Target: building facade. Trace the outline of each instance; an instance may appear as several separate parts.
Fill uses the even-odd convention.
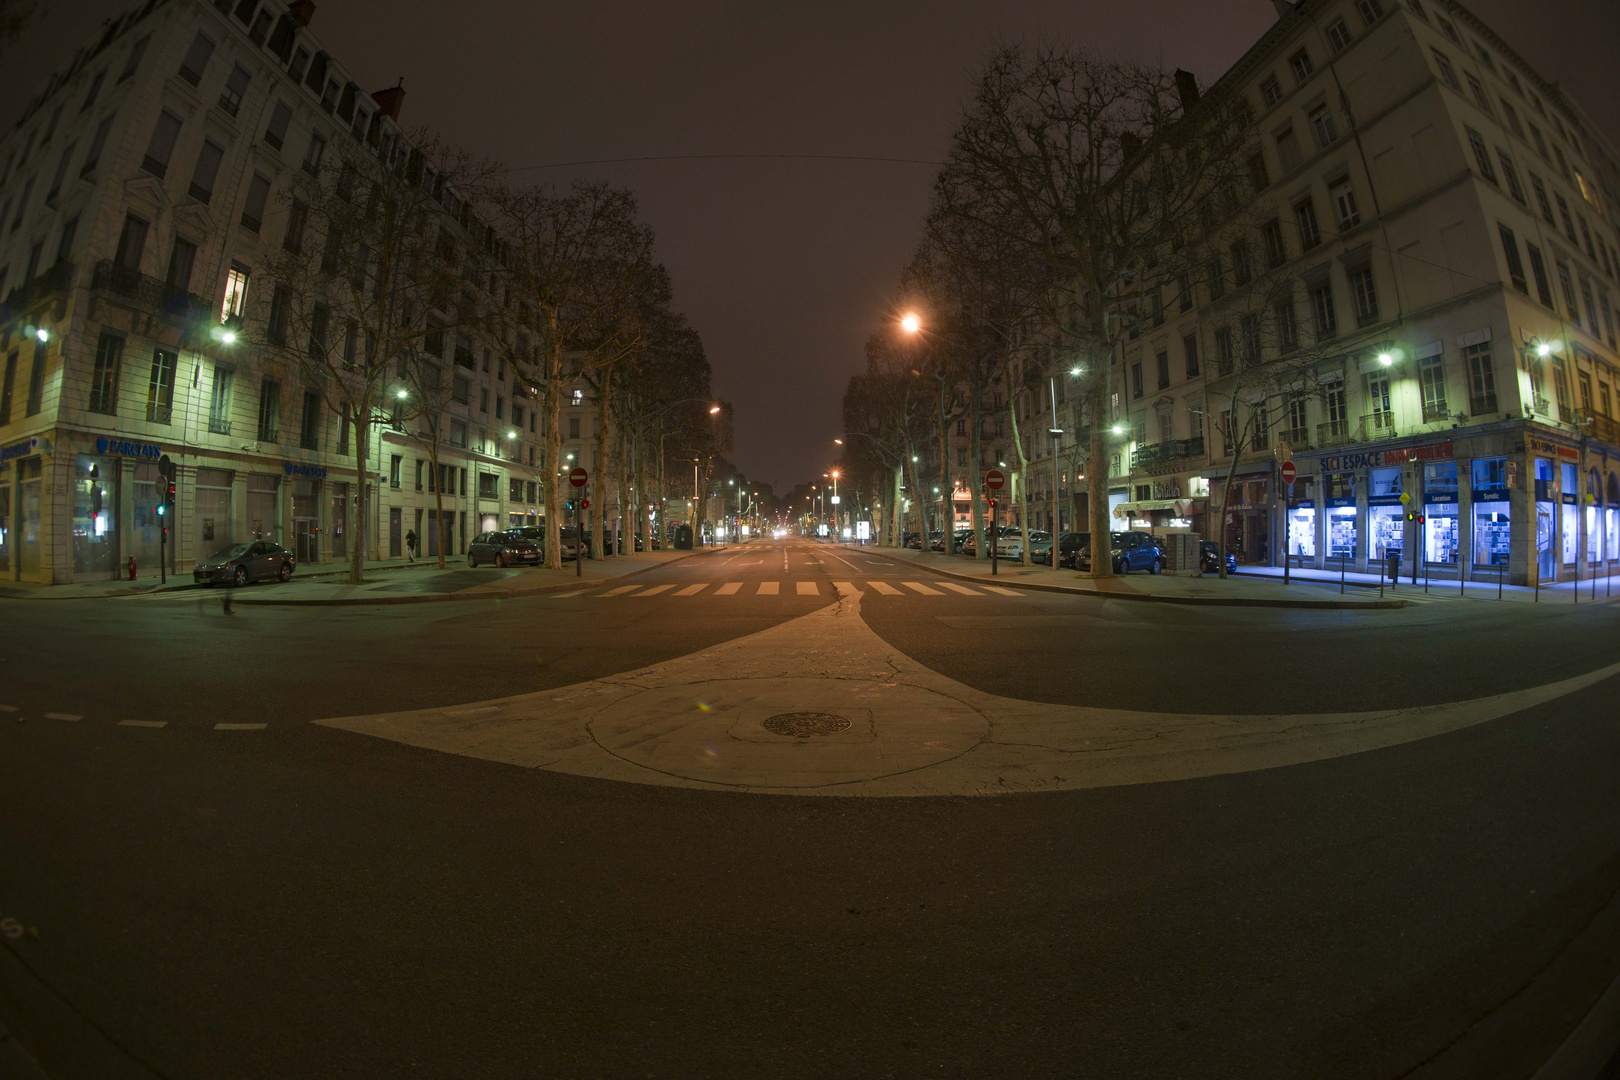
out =
[[[132,558],[143,577],[155,572],[161,550],[172,573],[236,541],[277,540],[307,564],[347,560],[358,502],[351,429],[289,365],[221,332],[268,283],[254,273],[290,232],[288,190],[343,151],[359,150],[386,164],[409,150],[398,122],[403,89],[365,93],[311,34],[309,0],[145,0],[105,26],[46,87],[0,144],[0,361],[0,578],[55,583],[122,577]],[[430,467],[425,424],[407,419],[371,430],[367,558],[399,557],[414,530],[421,554],[460,553],[478,531],[542,521],[543,426],[533,391],[516,379],[508,355],[531,355],[532,343],[447,333],[441,345],[451,380],[436,471]],[[581,387],[564,400],[565,453],[589,457],[594,411]],[[447,192],[448,219],[472,257],[488,235]],[[158,461],[166,456],[177,467],[175,502],[163,515]]]

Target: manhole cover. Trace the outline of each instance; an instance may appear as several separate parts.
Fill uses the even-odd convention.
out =
[[[805,737],[829,735],[848,729],[852,722],[843,716],[820,712],[790,712],[774,715],[763,721],[763,727],[776,734],[797,737]]]

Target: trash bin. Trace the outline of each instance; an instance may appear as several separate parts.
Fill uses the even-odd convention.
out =
[[[693,532],[691,526],[683,524],[674,527],[674,547],[679,550],[691,550],[693,546]]]
[[[1387,572],[1388,579],[1392,582],[1396,582],[1399,578],[1401,558],[1401,553],[1398,549],[1386,552]]]

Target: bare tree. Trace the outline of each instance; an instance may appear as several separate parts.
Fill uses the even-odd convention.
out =
[[[492,167],[422,131],[413,140],[384,148],[374,157],[364,145],[342,140],[280,194],[286,231],[267,261],[268,288],[256,290],[261,317],[246,321],[248,340],[270,360],[274,374],[298,377],[354,434],[356,514],[350,525],[350,581],[363,580],[370,501],[368,464],[373,430],[379,424],[400,425],[407,410],[398,394],[407,373],[427,355],[442,355],[447,332],[480,327],[499,253],[488,231],[466,213],[466,195],[488,180]]]
[[[1106,459],[1111,360],[1133,321],[1154,311],[1164,284],[1191,270],[1202,235],[1236,206],[1233,184],[1242,181],[1253,122],[1240,101],[1213,98],[1199,104],[1192,76],[1066,49],[1007,46],[992,55],[976,85],[939,184],[941,212],[976,224],[1024,247],[1044,267],[1040,287],[1030,291],[1050,326],[1060,362],[1080,364],[1089,404],[1089,459],[1095,466]],[[1089,468],[1089,528],[1094,538],[1108,536],[1106,469]],[[1100,577],[1112,573],[1108,559],[1092,559],[1091,574]]]

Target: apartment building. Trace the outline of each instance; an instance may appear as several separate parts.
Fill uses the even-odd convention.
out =
[[[156,570],[164,526],[169,569],[176,573],[231,543],[263,537],[284,544],[304,563],[345,562],[357,503],[351,428],[286,362],[261,354],[232,330],[269,291],[262,269],[293,227],[287,191],[337,157],[359,150],[387,167],[410,150],[399,124],[402,88],[366,93],[309,31],[314,5],[308,0],[143,0],[97,33],[42,90],[17,126],[0,140],[0,514],[0,573],[9,579],[54,583],[121,577],[133,557],[143,576]],[[457,555],[479,530],[540,521],[544,433],[533,394],[514,379],[509,357],[534,354],[515,328],[488,340],[447,332],[436,343],[453,381],[437,472],[429,467],[424,425],[409,419],[372,429],[367,557],[398,557],[411,530],[432,555],[442,542]],[[493,236],[447,187],[443,195],[448,226],[472,258],[488,256]],[[592,411],[578,390],[565,410],[569,451],[582,455]],[[175,504],[161,516],[159,461],[167,456],[177,467]],[[490,274],[482,293],[491,303],[513,303]]]
[[[1461,4],[1431,0],[1278,0],[1279,20],[1205,95],[1241,94],[1253,104],[1262,143],[1249,168],[1256,199],[1196,279],[1170,285],[1132,330],[1113,361],[1109,504],[1118,527],[1220,536],[1250,563],[1375,571],[1392,552],[1434,578],[1547,582],[1620,570],[1620,353],[1615,346],[1620,274],[1617,150],[1565,94]],[[1043,492],[1054,470],[1038,436],[1051,428],[1078,431],[1054,393],[1034,403],[1029,486]],[[1280,451],[1290,454],[1298,476],[1290,491],[1279,484]],[[1273,374],[1261,382],[1243,377],[1259,358]],[[1059,499],[1084,513],[1083,487]],[[1057,436],[1060,488],[1073,470],[1063,468],[1063,436]],[[1227,501],[1237,438],[1243,443]]]

